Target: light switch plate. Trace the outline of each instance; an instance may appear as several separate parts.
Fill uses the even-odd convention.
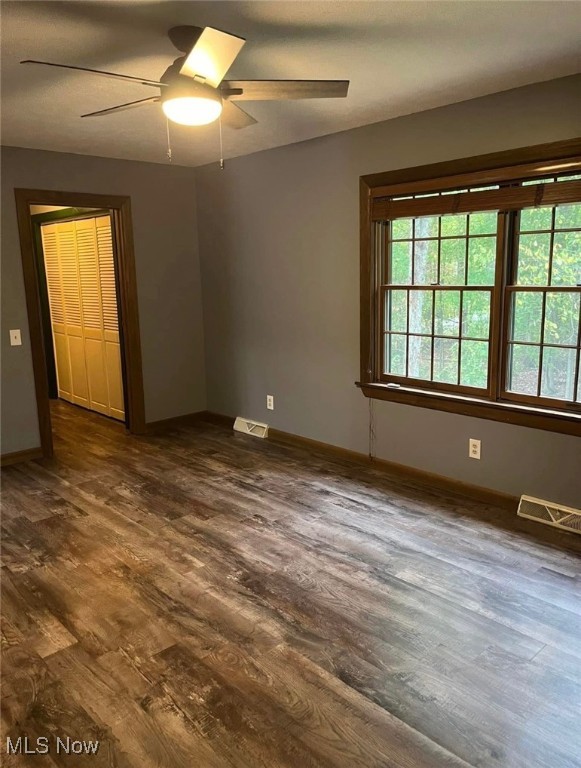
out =
[[[9,331],[10,337],[10,342],[11,346],[18,346],[22,344],[21,333],[20,329],[14,329]]]

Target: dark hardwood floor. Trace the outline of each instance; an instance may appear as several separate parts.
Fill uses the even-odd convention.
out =
[[[206,422],[140,438],[126,434],[121,425],[62,402],[53,409],[56,457],[3,469],[2,650],[2,765],[142,768],[383,767],[572,768],[581,764],[581,620],[579,539],[516,518],[516,514],[392,477],[381,470],[299,448],[240,435]],[[51,737],[49,755],[5,755],[6,736],[14,742],[19,735]],[[54,737],[101,741],[97,755],[56,754]]]

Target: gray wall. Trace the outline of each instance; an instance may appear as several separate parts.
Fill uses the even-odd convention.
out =
[[[146,421],[153,421],[205,409],[205,380],[199,263],[197,245],[194,175],[191,169],[31,150],[2,148],[2,230],[1,253],[2,281],[2,324],[1,343],[2,365],[2,454],[39,446],[38,423],[14,194],[15,187],[127,195],[131,196],[132,206],[145,397]],[[11,328],[22,328],[23,346],[10,347],[8,332]]]
[[[359,370],[359,306],[358,179],[360,175],[580,136],[580,76],[519,89],[229,161],[222,172],[214,165],[196,170],[199,232],[205,325],[208,409],[267,421],[276,428],[357,451],[368,452],[368,402],[354,386]],[[528,493],[581,507],[581,439],[563,435],[379,401],[375,402],[377,456],[474,484],[514,494]],[[469,437],[482,439],[482,460],[467,458]],[[265,410],[266,393],[275,395],[275,412]]]

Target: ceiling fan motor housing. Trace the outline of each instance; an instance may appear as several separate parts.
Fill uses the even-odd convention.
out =
[[[160,82],[165,83],[171,83],[175,78],[179,76],[182,67],[186,59],[186,56],[182,56],[175,59],[173,63],[168,67],[160,78]]]
[[[204,28],[188,25],[172,27],[168,32],[168,36],[175,47],[180,51],[186,53],[190,52],[200,36]]]
[[[179,98],[193,98],[209,99],[217,102],[221,104],[222,100],[221,94],[219,90],[209,85],[186,76],[178,75],[165,79],[165,74],[161,81],[168,84],[168,86],[160,89],[162,103],[171,100]]]

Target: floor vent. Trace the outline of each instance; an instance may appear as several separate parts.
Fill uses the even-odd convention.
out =
[[[520,500],[518,511],[519,516],[533,520],[565,530],[577,533],[581,533],[581,510],[563,506],[550,502],[522,495]]]
[[[234,430],[241,432],[245,434],[250,434],[257,437],[264,438],[268,437],[268,425],[261,423],[252,421],[241,417],[237,417],[234,424]]]

